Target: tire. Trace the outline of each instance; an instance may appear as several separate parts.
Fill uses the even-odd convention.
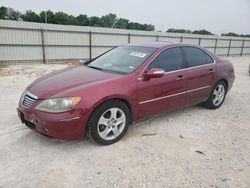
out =
[[[208,100],[203,103],[203,107],[204,106],[209,109],[216,109],[220,107],[223,103],[225,99],[227,91],[227,87],[224,81],[219,81],[215,86],[212,91],[209,98],[208,99]]]
[[[112,100],[104,103],[95,109],[90,118],[88,122],[87,131],[88,137],[94,142],[101,145],[109,145],[114,143],[120,140],[126,133],[128,129],[128,127],[131,122],[131,115],[130,110],[127,105],[123,102],[119,100]]]

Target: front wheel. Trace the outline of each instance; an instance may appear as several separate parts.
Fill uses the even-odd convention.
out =
[[[118,141],[124,136],[127,131],[129,123],[131,122],[131,118],[130,111],[127,105],[124,103],[118,100],[113,100],[107,102],[103,104],[94,111],[88,123],[88,130],[87,130],[89,138],[97,144],[106,145],[112,144]]]
[[[221,81],[217,83],[212,92],[210,95],[210,96],[207,101],[203,103],[204,106],[210,109],[216,109],[220,107],[223,103],[225,99],[226,95],[226,84],[222,81]]]

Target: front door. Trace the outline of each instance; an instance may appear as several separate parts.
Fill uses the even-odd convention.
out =
[[[182,53],[179,47],[167,49],[158,55],[152,63],[147,67],[146,71],[147,71],[153,68],[159,68],[164,70],[165,72],[164,76],[160,78],[153,78],[149,80],[144,80],[142,74],[138,80],[138,91],[137,95],[138,103],[138,112],[139,118],[141,118],[152,115],[162,112],[174,110],[178,108],[186,105],[187,101],[187,95],[186,93],[187,89],[186,70],[182,70],[186,68],[186,66],[184,63]]]

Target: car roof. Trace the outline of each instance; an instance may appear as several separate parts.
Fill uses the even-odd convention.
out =
[[[205,48],[202,47],[198,45],[193,44],[189,44],[177,42],[178,43],[168,41],[166,42],[167,41],[162,42],[158,41],[153,41],[155,42],[149,42],[135,43],[131,43],[123,45],[121,46],[128,46],[143,47],[156,48],[157,50],[161,50],[166,48],[177,47],[182,47],[184,46],[189,47],[193,47],[198,48],[206,52],[207,54],[216,59],[218,59],[218,57],[210,51]]]
[[[157,42],[159,41],[155,42],[150,42],[134,43],[130,43],[125,45],[125,46],[129,46],[144,47],[148,47],[160,49],[161,48],[171,47],[184,46],[191,46],[196,47],[196,45],[189,44],[179,43],[172,42],[168,41],[160,42],[161,41]]]

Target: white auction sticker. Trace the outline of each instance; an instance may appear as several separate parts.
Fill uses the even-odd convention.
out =
[[[131,52],[130,55],[133,56],[143,58],[147,55],[146,53],[138,52]]]

